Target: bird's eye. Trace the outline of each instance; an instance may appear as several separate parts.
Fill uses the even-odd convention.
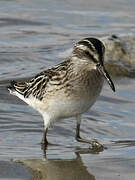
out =
[[[99,63],[97,63],[96,66],[99,67],[102,65]]]
[[[85,53],[88,57],[89,56],[90,59],[95,63],[97,63],[97,61],[94,57],[89,51],[85,51]]]
[[[85,51],[85,54],[89,56],[91,54],[87,51]]]

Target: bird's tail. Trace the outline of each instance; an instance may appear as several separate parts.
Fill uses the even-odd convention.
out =
[[[16,93],[20,93],[19,94],[23,95],[25,90],[27,86],[27,84],[23,82],[21,82],[11,81],[10,86],[7,87],[10,93],[14,95],[16,95]]]

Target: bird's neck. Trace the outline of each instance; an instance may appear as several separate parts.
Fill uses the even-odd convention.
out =
[[[81,74],[82,72],[85,73],[83,72],[88,73],[92,72],[90,71],[96,72],[96,70],[97,72],[96,67],[94,63],[90,63],[90,60],[82,59],[77,58],[79,57],[73,56],[71,59],[72,69],[73,67],[73,72],[76,74]]]

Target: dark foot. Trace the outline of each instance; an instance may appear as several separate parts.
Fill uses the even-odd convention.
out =
[[[43,149],[47,149],[48,143],[47,139],[45,137],[45,140],[43,136],[41,143],[42,150]]]
[[[41,141],[41,149],[43,150],[47,150],[48,143],[42,143]]]
[[[92,147],[91,148],[92,150],[99,151],[103,151],[103,150],[108,148],[105,147],[101,144],[95,139],[93,140],[91,140],[90,143]]]
[[[41,145],[42,144],[48,145],[48,143],[47,139],[43,137],[41,141]]]
[[[43,139],[42,137],[41,145],[42,149],[47,149],[48,144],[47,137],[48,128],[44,130]]]
[[[92,147],[89,148],[92,149],[94,151],[99,151],[97,152],[101,151],[100,152],[104,150],[105,149],[107,149],[95,139],[93,140],[89,140],[83,139],[79,136],[80,137],[76,137],[76,140],[79,142],[87,143],[91,145]]]

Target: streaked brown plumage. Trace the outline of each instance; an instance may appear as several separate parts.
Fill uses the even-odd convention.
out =
[[[96,99],[99,95],[103,85],[103,76],[106,78],[113,91],[116,91],[112,81],[104,67],[103,61],[105,48],[102,42],[95,38],[87,38],[78,42],[74,47],[73,52],[67,60],[52,68],[44,71],[37,75],[29,81],[25,82],[12,82],[10,87],[8,88],[11,93],[17,96],[31,106],[41,113],[44,119],[45,131],[43,140],[43,144],[48,145],[46,136],[48,128],[50,124],[61,119],[74,116],[77,120],[76,139],[81,142],[85,142],[91,144],[93,148],[103,148],[103,146],[96,141],[91,141],[85,140],[80,137],[80,132],[81,114],[85,112],[92,106]]]

